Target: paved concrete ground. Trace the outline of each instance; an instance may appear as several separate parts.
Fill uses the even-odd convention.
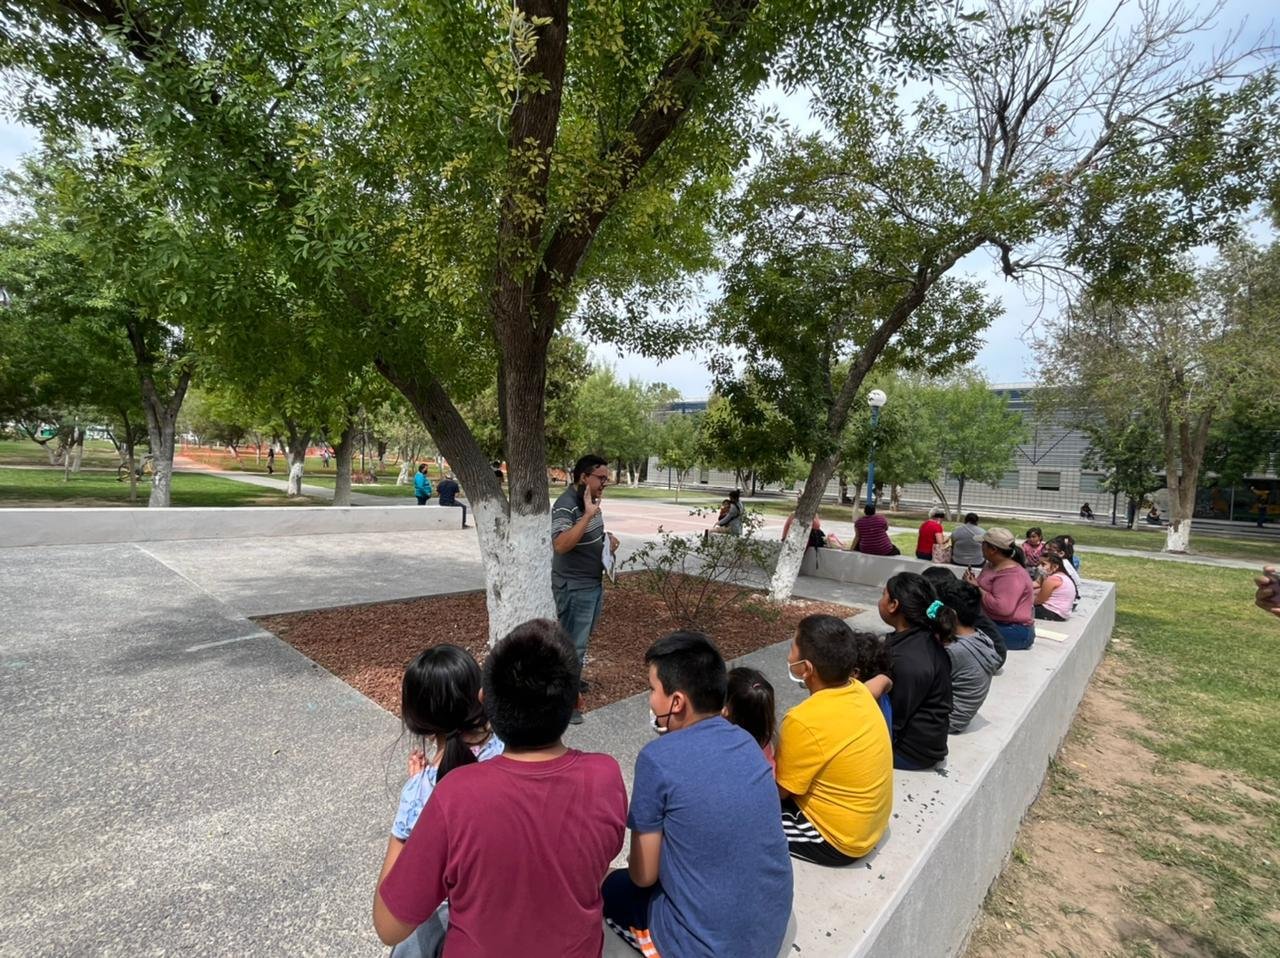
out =
[[[352,689],[249,621],[249,615],[478,588],[482,576],[472,530],[431,534],[339,535],[0,550],[0,782],[5,826],[0,835],[0,954],[276,953],[382,955],[369,927],[369,902],[403,770],[396,720]],[[569,741],[612,751],[629,775],[645,705],[639,696],[593,714]],[[606,506],[610,523],[630,544],[661,522],[669,529],[707,525],[656,503],[615,500]],[[862,602],[873,626],[876,591],[802,578],[798,594]],[[755,654],[771,674],[779,671],[783,644]]]

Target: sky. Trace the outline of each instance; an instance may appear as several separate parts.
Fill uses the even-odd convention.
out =
[[[1004,312],[986,332],[974,364],[993,383],[1035,381],[1034,358],[1031,343],[1040,317],[1055,314],[1055,303],[1041,304],[1034,291],[1003,277],[989,255],[981,250],[958,263],[952,275],[979,279],[1004,306]],[[705,354],[698,352],[685,353],[661,363],[638,355],[622,353],[611,347],[592,347],[593,361],[613,366],[619,376],[651,382],[661,381],[676,388],[686,398],[705,398],[711,390]],[[1216,28],[1198,42],[1198,52],[1206,53],[1238,26],[1244,42],[1257,42],[1257,38],[1274,30],[1275,15],[1269,0],[1222,0]],[[0,116],[0,169],[12,169],[24,154],[36,148],[35,132]],[[807,98],[800,92],[789,97],[773,88],[761,97],[776,107],[783,117],[800,129],[816,128],[810,117]],[[1092,3],[1092,16],[1105,16],[1112,4]],[[1208,4],[1198,5],[1201,13],[1207,12]],[[1254,230],[1259,239],[1265,230]]]

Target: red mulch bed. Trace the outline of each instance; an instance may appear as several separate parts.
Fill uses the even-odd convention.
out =
[[[484,592],[474,592],[260,617],[256,621],[395,715],[399,713],[400,687],[404,668],[423,648],[448,641],[466,648],[482,662],[487,651],[488,623]],[[624,575],[616,586],[607,583],[603,615],[590,644],[585,676],[593,686],[585,697],[587,710],[598,708],[647,689],[647,678],[643,665],[643,652],[656,639],[676,628],[658,597],[639,590]],[[821,613],[847,618],[860,610],[839,604],[794,599],[779,610],[734,608],[726,612],[710,634],[728,660],[791,637],[801,617]]]

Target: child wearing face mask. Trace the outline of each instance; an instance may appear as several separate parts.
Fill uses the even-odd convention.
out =
[[[873,849],[887,828],[892,805],[893,759],[889,729],[873,694],[852,675],[859,658],[858,637],[842,619],[826,615],[813,615],[801,620],[788,654],[788,675],[808,689],[810,697],[786,713],[779,730],[776,775],[782,806],[783,826],[791,856],[828,867],[852,864]]]
[[[645,745],[637,756],[628,822],[632,834],[627,868],[610,873],[603,884],[604,916],[609,927],[640,952],[685,958],[776,958],[784,943],[792,901],[792,874],[773,779],[758,742],[747,731],[724,718],[728,677],[722,656],[706,635],[678,631],[655,642],[644,655],[649,676],[651,724],[663,735]]]

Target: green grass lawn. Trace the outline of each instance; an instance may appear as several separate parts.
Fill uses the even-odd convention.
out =
[[[1090,576],[1117,583],[1117,622],[1108,654],[1123,666],[1118,670],[1127,704],[1146,719],[1147,732],[1129,732],[1168,764],[1158,782],[1135,786],[1103,815],[1103,803],[1075,769],[1056,763],[1048,780],[1056,813],[1093,829],[1102,847],[1117,840],[1159,867],[1155,877],[1135,878],[1124,891],[1135,913],[1161,921],[1198,945],[1190,955],[1280,955],[1280,719],[1280,623],[1255,608],[1249,572],[1095,554],[1089,561]],[[1184,762],[1231,774],[1233,779],[1179,772]],[[1156,954],[1155,950],[1134,950],[1132,954]]]
[[[413,498],[413,485],[395,486],[396,471],[390,474],[381,478],[378,483],[368,484],[352,484],[353,493],[373,495],[390,498]],[[311,472],[304,472],[303,483],[333,489],[336,481],[332,468],[327,471]]]
[[[17,469],[0,467],[0,506],[10,507],[15,505],[40,506],[73,505],[92,506],[129,505],[129,485],[108,474],[88,472],[73,475],[65,483],[60,469]],[[290,499],[283,493],[213,476],[175,473],[172,481],[171,500],[174,506],[312,505],[317,503],[305,497]],[[149,482],[145,479],[138,484],[138,505],[146,505],[150,490]]]
[[[28,465],[32,466],[49,467],[48,457],[43,448],[31,440],[24,439],[0,439],[0,466]],[[120,460],[112,444],[104,440],[86,440],[82,466],[93,467],[116,468]]]

